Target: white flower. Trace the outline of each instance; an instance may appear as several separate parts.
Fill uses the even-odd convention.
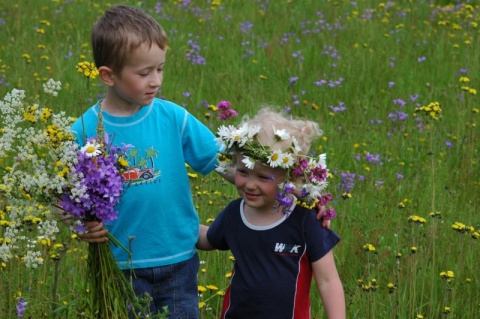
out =
[[[245,124],[244,126],[248,127],[247,128],[248,134],[247,132],[248,138],[251,138],[258,134],[258,131],[259,133],[261,127],[259,126],[249,126]]]
[[[284,154],[279,150],[274,150],[268,157],[268,164],[273,168],[281,165],[282,164],[282,160],[284,156]]]
[[[79,150],[89,157],[95,157],[101,154],[101,152],[100,148],[101,148],[100,144],[93,142],[88,142]]]
[[[281,159],[281,164],[279,165],[283,168],[288,168],[294,165],[294,159],[292,154],[290,153],[283,153],[283,155]]]
[[[255,166],[255,160],[247,156],[244,156],[242,160],[242,161],[248,169],[253,170]]]
[[[227,172],[228,167],[230,166],[229,162],[221,162],[219,163],[218,163],[215,169],[215,171],[220,172],[218,173],[223,173]]]
[[[231,132],[235,130],[235,127],[232,125],[227,126],[223,125],[218,128],[218,135],[221,140],[227,140],[230,138],[231,134]]]
[[[278,138],[280,140],[285,140],[290,138],[290,134],[284,129],[278,130],[277,131],[273,125],[272,127],[276,138]]]
[[[295,152],[296,153],[298,154],[302,150],[298,143],[297,139],[293,136],[292,135],[292,140],[293,148]]]
[[[322,168],[326,168],[327,167],[326,162],[326,154],[324,153],[325,154],[320,154],[318,157],[318,161]]]
[[[53,79],[49,79],[46,83],[43,84],[44,92],[50,94],[54,96],[57,96],[59,91],[61,90],[61,82],[59,81],[54,81]]]

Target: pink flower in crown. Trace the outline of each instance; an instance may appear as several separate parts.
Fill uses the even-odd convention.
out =
[[[227,120],[234,117],[238,116],[238,114],[235,110],[231,109],[227,109],[229,110],[226,110],[221,113],[220,114],[218,118],[220,120]]]
[[[220,110],[224,111],[229,109],[230,107],[230,102],[228,101],[221,101],[217,104],[217,108]]]

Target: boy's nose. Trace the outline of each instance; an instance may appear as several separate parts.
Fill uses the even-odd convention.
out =
[[[161,83],[162,85],[163,75],[161,74],[154,74],[152,78],[151,77],[150,85],[153,87],[160,87]]]

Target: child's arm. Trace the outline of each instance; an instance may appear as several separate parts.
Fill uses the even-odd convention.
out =
[[[196,248],[200,250],[212,250],[216,248],[212,247],[208,241],[207,237],[206,235],[208,230],[208,226],[204,225],[201,224],[199,230],[199,235],[198,240],[196,244]]]
[[[315,278],[316,285],[322,300],[328,319],[345,319],[346,317],[345,300],[343,287],[336,268],[332,251],[329,251],[326,255],[312,264],[313,273]]]

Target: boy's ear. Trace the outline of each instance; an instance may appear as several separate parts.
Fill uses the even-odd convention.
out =
[[[112,71],[109,67],[103,66],[101,66],[98,70],[100,79],[108,86],[113,86],[114,82],[114,77]]]

